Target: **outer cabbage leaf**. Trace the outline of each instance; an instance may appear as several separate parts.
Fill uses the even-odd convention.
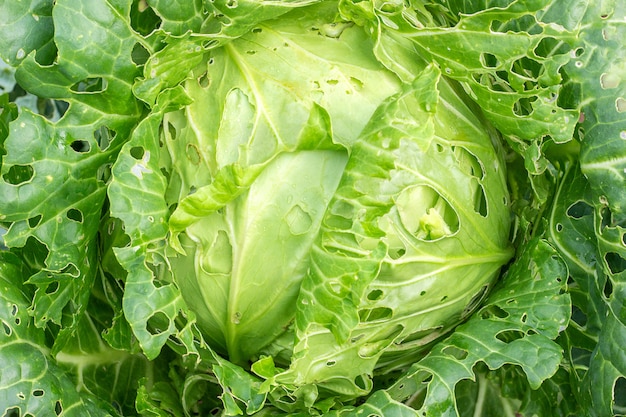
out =
[[[23,89],[40,97],[65,100],[70,107],[61,120],[53,122],[24,108],[10,127],[10,132],[4,143],[5,154],[0,173],[0,218],[9,229],[3,237],[7,247],[23,247],[29,238],[35,238],[45,245],[47,251],[40,269],[29,281],[38,287],[31,309],[36,325],[41,327],[51,322],[61,325],[61,335],[56,339],[55,350],[61,349],[85,308],[95,273],[96,237],[105,196],[105,179],[107,167],[115,157],[120,145],[139,115],[139,109],[131,93],[130,84],[136,73],[136,66],[130,58],[136,38],[127,21],[121,17],[129,13],[105,3],[94,9],[92,2],[57,1],[52,10],[52,19],[67,30],[54,33],[54,38],[44,38],[51,35],[50,3],[45,10],[37,7],[25,13],[22,3],[7,7],[10,13],[21,13],[25,16],[9,27],[3,25],[2,42],[13,42],[15,33],[35,33],[42,38],[28,46],[36,51],[23,49],[17,62],[3,54],[13,51],[11,45],[4,43],[0,50],[5,60],[19,64],[14,75]],[[38,53],[53,40],[58,52],[52,65]]]
[[[626,32],[626,6],[621,2],[591,2],[583,21],[585,30],[581,32],[581,56],[566,69],[573,84],[580,88],[580,100],[584,103],[583,112],[581,151],[580,158],[582,171],[589,180],[596,200],[595,205],[599,203],[610,210],[612,218],[604,220],[612,226],[618,225],[626,228],[626,195],[623,191],[626,183],[626,53],[621,46]],[[619,231],[615,240],[608,238],[619,248]],[[622,243],[622,251],[626,251]]]
[[[108,190],[111,202],[111,215],[123,221],[125,233],[131,238],[126,246],[113,248],[121,265],[128,273],[124,285],[123,308],[124,314],[147,357],[153,359],[157,357],[166,341],[174,334],[189,352],[196,352],[193,328],[194,316],[187,308],[176,285],[168,281],[167,266],[165,241],[168,229],[167,222],[169,211],[165,201],[167,181],[160,167],[159,129],[164,113],[190,102],[180,89],[173,89],[160,96],[160,101],[151,114],[138,125],[130,139],[123,147],[112,170],[112,180]]]
[[[596,206],[593,189],[576,164],[567,168],[556,196],[556,202],[550,214],[550,236],[568,264],[570,275],[570,288],[574,305],[573,319],[562,341],[568,353],[567,358],[572,380],[572,388],[585,415],[609,415],[623,413],[625,395],[623,383],[626,372],[626,358],[621,348],[626,330],[622,315],[624,300],[622,288],[624,284],[620,260],[624,255],[623,228],[605,224],[607,212]],[[598,231],[597,223],[604,224]]]
[[[0,322],[2,326],[0,332],[0,359],[3,365],[0,374],[0,411],[5,415],[21,415],[78,416],[117,416],[117,412],[110,406],[96,397],[84,392],[78,392],[71,378],[53,359],[46,344],[46,336],[44,330],[36,327],[28,311],[32,295],[23,284],[24,279],[31,273],[29,269],[15,254],[5,251],[0,251]]]
[[[552,340],[567,326],[570,314],[570,296],[564,292],[567,270],[552,247],[543,241],[538,240],[530,243],[517,259],[488,301],[468,322],[458,327],[450,337],[433,348],[426,357],[413,366],[413,373],[408,373],[408,379],[401,378],[389,389],[395,398],[408,398],[424,384],[429,388],[419,412],[437,415],[459,415],[456,410],[454,385],[463,378],[474,379],[472,369],[475,364],[482,361],[492,370],[507,364],[519,365],[527,376],[530,387],[536,389],[556,372],[562,358],[561,347]],[[431,380],[424,382],[428,375],[432,376]]]
[[[49,0],[35,0],[20,2],[4,2],[0,7],[0,15],[4,16],[0,26],[0,31],[3,35],[0,41],[0,57],[10,65],[15,66],[34,50],[39,62],[51,62],[56,52],[56,47],[53,41],[54,27],[53,20],[51,16],[53,1]]]
[[[567,270],[553,248],[543,240],[533,240],[517,259],[482,308],[469,320],[458,327],[450,337],[434,345],[427,355],[416,363],[387,390],[375,392],[363,405],[356,408],[325,414],[329,416],[357,416],[367,412],[377,415],[426,416],[486,415],[489,406],[478,403],[471,404],[471,410],[460,410],[457,400],[467,394],[458,388],[463,386],[462,381],[477,381],[485,390],[486,386],[485,374],[476,366],[483,362],[491,370],[517,365],[524,371],[531,389],[537,390],[543,382],[554,375],[558,368],[562,357],[561,347],[552,340],[568,323],[570,311],[569,295],[564,292]],[[502,407],[499,415],[519,415],[521,400],[516,398],[506,399],[507,393],[497,391]],[[549,403],[541,412],[545,413],[552,412],[553,403]],[[482,399],[493,403],[493,397]],[[517,385],[520,381],[519,376],[514,376]],[[521,390],[528,393],[528,386]],[[506,390],[506,384],[499,388]]]
[[[502,8],[489,8],[461,18],[453,27],[424,27],[421,16],[413,8],[400,3],[394,5],[373,1],[369,11],[360,1],[351,7],[345,6],[353,14],[362,16],[368,22],[380,22],[385,31],[396,32],[394,36],[412,40],[424,58],[438,63],[445,75],[461,82],[469,94],[480,106],[485,115],[504,135],[517,152],[524,156],[527,170],[533,174],[541,174],[548,165],[542,151],[546,144],[567,142],[571,139],[578,116],[577,102],[572,107],[564,105],[559,98],[562,83],[561,68],[575,58],[577,43],[576,32],[543,18],[545,13],[551,15],[547,0],[514,1]],[[382,36],[381,54],[393,46]],[[388,61],[393,61],[393,55],[389,55]]]
[[[625,302],[626,226],[624,212],[626,176],[626,139],[624,70],[626,63],[626,55],[618,44],[626,32],[626,9],[621,2],[590,2],[581,20],[584,28],[580,37],[580,53],[578,59],[565,68],[569,81],[568,85],[572,95],[583,104],[579,135],[581,140],[579,165],[568,166],[552,212],[551,223],[552,236],[569,264],[575,305],[575,321],[570,328],[564,345],[571,351],[570,357],[574,386],[580,396],[579,401],[585,412],[590,415],[622,414],[626,408],[626,359],[621,348],[626,330]]]
[[[194,0],[181,5],[166,1],[153,1],[149,6],[162,20],[160,27],[144,41],[150,52],[144,71],[144,76],[135,83],[134,90],[138,97],[152,106],[161,90],[175,86],[186,79],[189,73],[209,50],[219,47],[247,33],[258,24],[280,16],[296,8],[319,2],[319,0],[299,0],[273,1],[241,0],[236,1],[224,0],[205,2],[201,5],[199,0]]]

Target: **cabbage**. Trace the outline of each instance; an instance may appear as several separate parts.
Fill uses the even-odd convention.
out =
[[[372,389],[371,375],[380,368],[387,370],[409,363],[432,342],[469,316],[480,304],[500,270],[512,255],[509,242],[510,214],[506,170],[494,131],[466,101],[465,95],[432,66],[422,66],[414,81],[403,84],[400,76],[379,61],[367,32],[359,25],[336,22],[336,8],[325,5],[302,10],[256,25],[250,32],[207,55],[184,86],[194,101],[182,110],[165,116],[170,127],[161,139],[173,158],[169,175],[178,186],[172,205],[182,196],[169,221],[174,241],[182,254],[171,257],[172,274],[209,345],[234,363],[247,367],[258,359],[267,366],[268,357],[285,370],[272,379],[296,387],[312,385],[347,398],[362,396]],[[419,62],[421,58],[407,48],[405,60]],[[181,141],[187,152],[181,158]]]
[[[0,3],[0,54],[0,416],[311,416],[332,417],[605,416],[626,414],[626,215],[626,173],[625,2],[581,0],[489,0],[485,1],[399,0],[33,0]]]

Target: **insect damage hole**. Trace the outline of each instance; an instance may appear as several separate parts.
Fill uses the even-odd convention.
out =
[[[487,204],[487,199],[485,191],[482,185],[479,182],[475,189],[474,194],[474,211],[483,217],[487,217],[488,213]]]
[[[604,257],[607,265],[611,273],[614,275],[620,274],[626,270],[626,260],[619,253],[615,252],[607,252]]]
[[[9,337],[12,335],[12,328],[9,324],[2,320],[2,327],[6,336]]]
[[[382,320],[386,320],[392,318],[393,314],[393,309],[386,307],[377,307],[369,309],[363,309],[359,310],[359,317],[361,322],[370,322]]]
[[[525,335],[525,333],[521,331],[517,330],[505,330],[496,334],[496,338],[501,341],[506,343],[510,343],[516,340],[522,339]]]
[[[72,208],[68,210],[67,214],[67,218],[76,222],[81,223],[83,222],[83,215],[81,211],[77,209],[73,208]]]
[[[468,351],[464,349],[454,346],[450,345],[445,347],[441,352],[448,356],[454,358],[458,360],[464,360],[468,355]]]
[[[8,170],[3,176],[4,181],[12,185],[20,185],[29,181],[34,177],[34,168],[30,165],[12,165]]]
[[[91,146],[89,142],[85,140],[75,140],[70,143],[70,146],[75,152],[80,153],[87,153],[91,150]]]
[[[485,53],[481,53],[480,60],[480,61],[484,68],[495,68],[499,66],[500,64],[496,56],[490,53],[483,52]]]
[[[71,90],[77,93],[87,94],[100,93],[106,90],[108,83],[106,79],[102,77],[93,77],[84,79],[76,83],[70,87]]]
[[[383,297],[384,294],[382,290],[378,289],[374,289],[367,294],[367,299],[372,301],[379,300]]]
[[[143,157],[145,153],[144,147],[136,146],[130,149],[130,154],[133,158],[137,160],[141,160]]]
[[[615,381],[613,385],[613,411],[615,415],[624,415],[626,412],[626,377],[620,376]]]
[[[42,215],[40,214],[38,215],[37,215],[28,219],[27,221],[30,228],[33,229],[35,228],[40,224],[42,219]]]
[[[153,334],[160,334],[164,332],[168,329],[170,325],[170,321],[167,315],[160,311],[156,311],[147,321],[147,330]]]
[[[406,230],[419,239],[428,241],[435,240],[455,234],[459,229],[459,217],[455,210],[443,196],[433,188],[427,185],[417,185],[415,186],[406,188],[400,193],[396,199],[396,206],[402,225]]]
[[[595,209],[590,205],[583,201],[577,201],[568,207],[566,213],[569,218],[579,219],[586,216],[592,215]]]
[[[100,150],[106,150],[114,139],[116,135],[115,131],[103,125],[96,129],[93,134],[94,139]]]

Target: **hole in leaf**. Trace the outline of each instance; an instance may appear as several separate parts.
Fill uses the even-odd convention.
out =
[[[112,168],[112,164],[109,163],[101,165],[96,172],[96,176],[97,180],[103,182],[107,182],[111,177]]]
[[[175,126],[172,123],[168,122],[167,125],[167,131],[170,140],[175,140],[177,137],[177,130]]]
[[[20,417],[21,412],[19,407],[11,407],[13,408],[8,408],[6,409],[5,414],[2,415],[2,417]]]
[[[389,248],[388,251],[388,255],[389,255],[391,259],[397,260],[399,259],[406,254],[406,248]]]
[[[70,263],[60,271],[63,274],[69,275],[74,277],[78,277],[80,275],[80,271],[78,269],[73,263]]]
[[[535,87],[535,83],[539,77],[543,69],[543,65],[537,61],[533,59],[526,57],[522,57],[514,62],[511,67],[512,72],[531,82],[531,83],[525,85],[525,91],[531,90]]]
[[[59,416],[63,413],[63,408],[62,404],[60,400],[57,400],[55,404],[55,413],[58,417]]]
[[[533,104],[537,99],[536,95],[531,97],[522,97],[515,102],[513,106],[513,112],[518,116],[522,117],[527,116],[533,113],[534,109]]]
[[[156,311],[148,320],[147,323],[147,329],[152,332],[150,333],[157,334],[161,333],[165,331],[169,328],[170,323],[169,319],[166,314],[160,311]]]
[[[11,336],[12,334],[12,329],[10,325],[4,321],[2,321],[3,329],[6,336]]]
[[[8,170],[3,176],[3,179],[8,183],[14,185],[19,185],[29,181],[33,178],[34,174],[34,168],[30,165],[12,165]]]
[[[77,209],[72,208],[68,210],[67,215],[68,219],[81,223],[83,222],[83,215],[81,211]]]
[[[607,299],[610,298],[613,292],[613,283],[612,281],[608,276],[604,284],[603,291],[604,295]]]
[[[608,208],[610,207],[603,207],[600,212],[601,220],[601,229],[603,230],[608,227],[610,227],[613,223],[613,218],[612,211]]]
[[[509,31],[516,33],[525,32],[532,35],[536,35],[542,33],[543,29],[538,25],[534,16],[530,14],[526,14],[517,18],[505,21],[493,20],[491,26],[491,31],[496,32],[505,33]]]
[[[33,389],[32,395],[35,397],[40,397],[44,395],[44,390],[40,389],[35,389],[34,391]]]
[[[76,93],[87,93],[85,94],[98,93],[103,92],[107,87],[107,80],[101,77],[96,77],[92,78],[87,78],[74,84],[74,85],[69,88]]]
[[[326,366],[328,367],[331,367],[336,365],[336,360],[329,360],[326,362]]]
[[[162,21],[146,1],[133,1],[130,15],[131,17],[130,21],[133,29],[145,36],[154,31],[154,29],[160,26]]]
[[[90,151],[91,147],[90,143],[88,141],[84,140],[73,140],[75,141],[71,142],[70,146],[75,152],[82,153],[87,153]]]
[[[459,218],[457,213],[444,197],[432,187],[425,185],[419,185],[411,187],[405,188],[398,196],[395,203],[403,226],[410,233],[419,239],[428,241],[443,238],[455,234],[459,229]]]
[[[390,319],[393,314],[393,309],[386,307],[375,307],[375,308],[359,310],[359,316],[361,322],[372,322],[374,321]]]
[[[496,68],[499,64],[499,62],[496,56],[490,53],[482,53],[480,57],[481,64],[486,68]]]
[[[355,379],[355,385],[356,385],[361,389],[365,390],[368,388],[368,384],[367,381],[368,381],[367,377],[362,375],[358,375]]]
[[[501,319],[509,317],[509,313],[498,306],[494,304],[495,305],[490,305],[482,310],[481,312],[481,316],[483,319],[496,318],[501,318]]]
[[[615,252],[609,252],[605,254],[605,259],[608,267],[612,274],[620,274],[626,270],[626,260],[619,253]]]
[[[203,88],[207,88],[209,87],[211,83],[211,79],[209,77],[207,72],[204,72],[202,75],[197,78],[198,85]]]
[[[483,217],[487,217],[488,213],[487,208],[487,201],[485,192],[483,186],[479,185],[475,190],[474,201],[474,211]]]
[[[475,155],[463,147],[459,146],[453,146],[452,149],[455,157],[458,162],[461,169],[470,175],[479,179],[483,179],[485,175],[485,171],[482,164]]]
[[[524,332],[517,330],[505,330],[496,334],[496,338],[501,341],[506,343],[510,343],[516,340],[518,340],[524,337],[525,336]]]
[[[592,206],[583,201],[578,201],[573,204],[567,209],[566,213],[568,217],[572,218],[579,219],[585,216],[593,215],[594,210]]]
[[[59,286],[59,282],[58,281],[54,281],[47,285],[46,290],[45,289],[46,294],[53,294],[58,290]]]
[[[137,42],[134,46],[131,53],[131,59],[137,66],[141,66],[145,64],[148,60],[150,56],[149,52],[141,43]]]
[[[557,232],[562,232],[563,230],[563,225],[561,223],[557,223],[555,226]]]
[[[95,130],[93,135],[96,142],[98,146],[101,150],[106,150],[116,135],[116,132],[110,129],[106,126],[101,126]]]
[[[566,54],[570,52],[570,47],[564,42],[553,37],[548,36],[541,39],[535,48],[534,51],[537,56],[545,58],[550,57],[555,55],[559,55]]]
[[[455,346],[447,346],[441,351],[446,355],[452,357],[458,360],[464,360],[468,355],[468,351],[464,349],[459,348]]]
[[[38,215],[28,219],[28,223],[30,228],[34,228],[38,226],[40,223],[42,219],[42,215]]]
[[[375,289],[375,290],[370,291],[367,296],[368,300],[380,300],[383,296],[383,291],[379,289]]]
[[[139,146],[135,146],[130,149],[130,154],[133,158],[137,160],[141,160],[143,157],[145,152],[144,148]]]
[[[626,409],[626,377],[620,375],[615,381],[613,387],[613,410],[615,415],[625,415]]]

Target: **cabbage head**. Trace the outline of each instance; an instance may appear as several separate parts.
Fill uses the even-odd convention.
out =
[[[167,198],[174,211],[170,220],[171,243],[178,251],[169,258],[172,273],[207,342],[217,353],[263,377],[269,389],[280,386],[303,393],[312,401],[326,397],[349,399],[370,393],[376,372],[389,372],[413,362],[435,341],[472,313],[490,289],[500,270],[512,255],[509,244],[510,217],[505,168],[493,131],[457,86],[444,77],[438,68],[424,62],[406,43],[338,17],[335,2],[324,2],[257,24],[245,34],[206,53],[183,87],[192,100],[188,107],[165,114],[161,140],[168,152],[163,156],[169,181]]]

